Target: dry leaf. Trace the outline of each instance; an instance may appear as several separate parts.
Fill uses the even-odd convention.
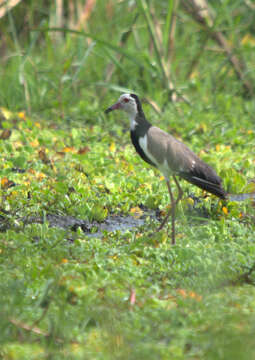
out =
[[[61,157],[63,157],[67,154],[66,153],[62,151],[59,151],[55,153]]]
[[[64,147],[62,151],[66,153],[70,152],[74,152],[75,151],[74,147],[65,147],[65,149]]]
[[[177,289],[177,293],[183,297],[184,298],[188,297],[187,296],[187,294],[186,290],[182,289]]]
[[[246,45],[247,44],[253,47],[254,45],[255,47],[255,39],[251,34],[247,34],[242,38],[241,43],[242,45]]]
[[[116,150],[116,148],[115,143],[112,142],[109,148],[111,152],[115,152]]]
[[[3,115],[6,120],[9,120],[13,114],[7,109],[2,107],[0,109]]]
[[[90,148],[88,146],[84,146],[86,147],[83,147],[78,150],[78,154],[82,155],[85,154],[90,151]]]
[[[140,218],[143,214],[143,211],[139,208],[141,207],[135,207],[130,209],[130,213],[136,218]]]
[[[189,297],[194,299],[198,301],[201,301],[202,300],[202,296],[200,295],[199,295],[193,291],[190,291],[188,294]]]
[[[45,150],[44,149],[40,149],[42,150],[39,150],[38,154],[40,159],[44,164],[48,164],[50,161],[47,155],[46,154]]]
[[[226,215],[228,215],[228,211],[227,207],[224,206],[222,209],[223,213]]]
[[[192,206],[194,205],[194,200],[190,197],[187,198],[187,203]]]
[[[44,179],[46,176],[45,174],[40,172],[41,173],[37,173],[36,176],[36,178],[40,181]]]
[[[1,180],[1,188],[3,189],[7,189],[16,185],[13,181],[8,179],[7,177],[3,177]]]
[[[0,139],[4,140],[8,139],[11,135],[11,133],[12,133],[10,129],[4,129],[1,134],[0,137]]]
[[[197,300],[195,301],[200,301],[202,300],[202,296],[198,294],[193,291],[189,291],[188,293],[185,289],[177,289],[177,293],[183,297],[184,298],[191,298]]]
[[[35,148],[39,146],[39,143],[37,139],[36,139],[30,142],[30,144],[31,146]]]
[[[25,120],[26,118],[25,112],[19,112],[18,115],[19,118]]]

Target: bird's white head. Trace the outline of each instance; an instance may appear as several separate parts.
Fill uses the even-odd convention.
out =
[[[108,113],[114,110],[120,109],[121,110],[125,111],[129,116],[129,117],[134,119],[136,115],[138,112],[137,99],[138,99],[136,95],[132,94],[122,94],[119,98],[117,102],[106,110],[105,113]]]

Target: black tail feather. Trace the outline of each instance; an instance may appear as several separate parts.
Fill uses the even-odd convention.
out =
[[[183,173],[179,174],[182,178],[191,183],[212,194],[213,194],[222,199],[225,199],[230,201],[234,201],[238,202],[247,200],[248,199],[255,200],[255,193],[233,194],[228,194],[224,189],[221,184],[221,182],[217,183],[215,183],[199,178],[195,176],[190,176],[189,174]]]
[[[204,190],[209,192],[209,193],[213,194],[222,199],[227,199],[227,193],[223,188],[220,182],[219,183],[215,183],[208,181],[204,179],[199,178],[195,176],[190,176],[189,174],[183,173],[179,175],[187,181],[199,187]]]

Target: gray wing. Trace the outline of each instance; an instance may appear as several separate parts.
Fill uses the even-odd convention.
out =
[[[151,149],[149,149],[160,164],[166,159],[170,170],[187,181],[221,198],[226,198],[226,193],[221,184],[222,180],[210,166],[204,162],[184,144],[160,129],[156,127],[151,127],[148,133],[149,142],[148,143]]]

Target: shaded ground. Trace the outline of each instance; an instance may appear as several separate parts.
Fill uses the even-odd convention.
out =
[[[48,222],[50,227],[54,227],[76,231],[80,228],[85,234],[91,237],[102,237],[104,231],[111,232],[118,231],[123,232],[130,229],[136,229],[143,225],[149,216],[150,221],[162,221],[164,215],[160,214],[159,209],[155,210],[148,209],[142,203],[137,207],[142,210],[142,214],[124,215],[111,215],[101,222],[93,220],[92,221],[75,218],[74,216],[54,214],[49,213],[44,216],[36,215],[20,219],[14,219],[7,211],[5,215],[0,215],[0,232],[4,232],[11,228],[16,227],[15,222],[17,220],[22,220],[22,222],[25,226],[29,224],[41,224]],[[210,216],[209,212],[202,204],[203,200],[197,197],[193,194],[189,194],[189,198],[192,198],[194,202],[193,205],[188,205],[185,212],[188,217],[191,217],[191,225],[198,222],[203,224]],[[247,220],[247,215],[243,214],[243,221]],[[253,218],[252,222],[254,222]]]
[[[45,217],[37,215],[32,216],[21,219],[24,225],[33,224],[37,223],[41,224],[48,222],[50,227],[55,227],[65,229],[70,229],[73,231],[77,231],[79,227],[86,234],[93,237],[100,237],[104,231],[110,232],[119,231],[123,232],[130,229],[137,228],[143,225],[148,217],[149,217],[151,221],[161,221],[163,217],[159,210],[151,210],[142,205],[138,206],[142,210],[142,214],[124,215],[109,215],[104,221],[100,222],[93,220],[93,221],[78,219],[73,216],[54,214],[47,214]],[[2,215],[0,217],[0,231],[4,232],[11,228],[15,227],[15,220],[8,213],[6,217]],[[197,208],[194,206],[189,206],[186,213],[190,215],[195,215],[206,220],[208,217],[208,211],[204,208]],[[195,200],[195,205],[201,201],[197,198],[194,198]]]
[[[102,236],[102,232],[105,231],[111,232],[119,230],[120,231],[124,231],[132,228],[136,228],[144,224],[145,220],[148,216],[152,219],[156,219],[156,215],[153,215],[152,211],[146,211],[142,216],[138,218],[130,215],[125,216],[123,215],[110,216],[106,218],[104,222],[100,222],[94,221],[90,222],[86,220],[82,220],[71,216],[65,216],[53,214],[47,214],[46,219],[51,227],[57,227],[65,229],[69,228],[75,232],[80,227],[83,231],[91,236]],[[26,224],[33,223],[43,223],[44,221],[43,217],[31,217],[25,221]]]

